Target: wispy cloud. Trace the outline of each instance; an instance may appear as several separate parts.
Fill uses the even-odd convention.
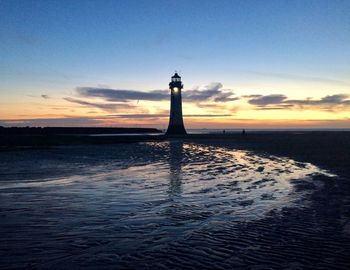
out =
[[[0,125],[7,126],[96,126],[103,125],[104,122],[103,119],[83,117],[63,117],[61,118],[49,118],[27,119],[18,119],[4,120],[0,120]]]
[[[132,100],[141,100],[156,101],[169,100],[169,91],[165,90],[154,90],[147,92],[132,90],[111,89],[105,88],[83,87],[78,87],[77,90],[78,94],[83,97],[97,97],[102,98],[108,101],[113,101],[124,102]]]
[[[195,118],[210,118],[225,117],[229,117],[233,115],[231,114],[190,114],[188,115],[184,115],[184,117]]]
[[[51,97],[47,96],[49,95],[43,94],[40,96],[44,99],[49,99]]]
[[[168,112],[167,114],[122,114],[110,115],[110,116],[118,118],[133,119],[145,119],[164,118],[168,118],[169,116]],[[222,117],[226,117],[233,116],[230,114],[187,114],[189,115],[184,115],[184,117],[191,118],[211,118]]]
[[[80,117],[69,116],[52,118],[34,118],[12,119],[0,119],[0,126],[37,126],[41,127],[46,126],[106,126],[113,125],[124,126],[128,126],[135,121],[140,124],[147,126],[156,126],[161,122],[166,122],[170,114],[161,113],[157,114],[118,114],[102,116]],[[227,117],[232,116],[228,114],[190,114],[183,117],[192,118],[206,118]]]
[[[337,94],[333,95],[328,95],[318,100],[311,99],[299,100],[287,100],[286,102],[291,103],[289,104],[309,105],[350,105],[350,102],[349,95],[345,94]]]
[[[264,72],[252,71],[248,71],[248,73],[249,73],[260,76],[271,77],[283,79],[301,81],[305,81],[321,83],[325,83],[338,85],[345,86],[350,86],[350,82],[335,79],[307,76],[294,74],[282,73]]]
[[[124,103],[100,103],[90,102],[82,100],[69,97],[67,97],[63,99],[69,102],[79,104],[83,106],[97,108],[101,109],[108,112],[114,112],[119,109],[126,109],[135,108],[132,105]]]
[[[266,107],[266,106],[261,107],[257,107],[256,110],[282,110],[289,109],[294,106],[290,104],[278,104],[278,106],[270,106]]]

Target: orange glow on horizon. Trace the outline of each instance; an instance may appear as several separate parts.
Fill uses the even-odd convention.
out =
[[[5,126],[27,125],[32,126],[117,126],[140,127],[154,127],[164,129],[168,126],[169,101],[154,101],[136,100],[119,103],[108,102],[100,98],[93,98],[89,99],[81,97],[75,98],[82,103],[71,102],[66,96],[58,96],[47,98],[36,96],[28,96],[21,99],[10,98],[0,105],[0,125]],[[297,106],[290,108],[280,108],[274,109],[272,104],[266,107],[255,106],[249,103],[240,90],[241,94],[239,99],[226,102],[215,102],[211,101],[197,102],[183,102],[184,121],[187,129],[217,128],[222,129],[251,128],[350,128],[349,116],[350,112],[350,106],[336,107],[330,109],[320,104]],[[115,104],[115,107],[104,107],[105,104]],[[290,99],[297,99],[302,97],[287,98]],[[324,97],[320,96],[318,100]]]

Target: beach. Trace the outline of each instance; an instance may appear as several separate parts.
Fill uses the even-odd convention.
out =
[[[350,26],[350,1],[313,0],[309,1],[184,1],[52,0],[48,1],[0,0],[0,270],[92,269],[133,270],[305,270],[350,270]]]
[[[144,138],[140,141],[98,144],[54,145],[17,151],[9,150],[0,152],[0,231],[1,235],[0,264],[2,269],[62,269],[66,268],[145,269],[348,269],[350,265],[350,196],[349,161],[350,137],[348,132],[248,132],[245,136],[241,134],[209,135],[166,138]]]

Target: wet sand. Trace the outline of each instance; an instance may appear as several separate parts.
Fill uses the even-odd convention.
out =
[[[237,135],[234,140],[193,139],[135,143],[131,144],[66,146],[26,151],[10,151],[0,153],[0,242],[0,266],[5,269],[31,268],[36,269],[94,268],[131,269],[350,269],[350,190],[348,161],[347,134],[339,135],[331,134],[334,144],[330,146],[330,137],[294,134],[274,135],[248,134],[243,139]],[[337,158],[337,162],[330,162],[332,156]]]

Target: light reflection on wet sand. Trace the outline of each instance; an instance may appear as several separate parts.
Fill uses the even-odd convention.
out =
[[[0,200],[1,218],[0,230],[2,243],[6,243],[6,248],[2,248],[0,262],[15,266],[25,266],[31,263],[40,267],[69,264],[84,266],[98,262],[102,265],[112,264],[129,257],[134,260],[133,254],[165,248],[169,245],[188,238],[195,232],[205,229],[209,231],[220,222],[247,222],[263,218],[269,211],[296,204],[309,191],[294,193],[292,181],[298,179],[312,182],[315,175],[330,175],[311,164],[297,162],[289,159],[270,156],[260,156],[250,152],[239,150],[235,151],[179,141],[133,144],[106,148],[105,146],[93,146],[88,150],[81,148],[61,148],[51,151],[57,159],[41,157],[37,152],[37,160],[26,161],[31,155],[30,151],[22,154],[18,161],[13,156],[11,165],[20,169],[1,172]],[[40,174],[37,170],[37,163],[45,164],[45,172],[52,170],[52,176]],[[12,153],[1,153],[0,160],[8,159]],[[2,161],[2,168],[9,164]]]

